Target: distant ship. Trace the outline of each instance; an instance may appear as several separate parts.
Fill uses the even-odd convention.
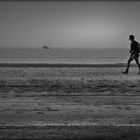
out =
[[[43,45],[44,50],[45,49],[49,49],[50,48],[46,45]]]

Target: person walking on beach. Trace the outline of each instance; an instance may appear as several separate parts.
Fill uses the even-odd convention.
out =
[[[129,69],[131,61],[135,60],[136,63],[139,69],[138,75],[139,73],[140,75],[140,69],[139,58],[138,60],[139,56],[139,44],[136,40],[135,42],[135,36],[133,35],[129,35],[129,39],[131,42],[130,49],[129,53],[130,51],[130,56],[127,62],[127,66],[125,71],[121,73],[126,74],[128,74]]]

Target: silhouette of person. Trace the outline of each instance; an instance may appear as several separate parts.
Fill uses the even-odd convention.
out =
[[[135,36],[133,35],[129,35],[129,39],[131,42],[130,49],[129,53],[130,51],[130,56],[127,62],[127,66],[125,71],[121,73],[126,74],[128,74],[129,69],[131,61],[135,60],[136,63],[139,69],[139,73],[137,74],[140,74],[140,66],[138,56],[139,58],[139,45],[138,47],[139,43],[136,41],[135,40]]]

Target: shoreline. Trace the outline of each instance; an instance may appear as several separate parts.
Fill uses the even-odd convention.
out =
[[[59,68],[64,67],[126,67],[126,63],[119,63],[111,64],[113,63],[108,64],[110,63],[102,64],[82,64],[66,63],[0,63],[0,68],[5,67],[15,68],[18,67],[16,68],[23,67],[31,67],[35,68],[36,67],[40,68],[51,67],[61,67]],[[132,62],[131,67],[136,67],[136,64],[133,64]]]

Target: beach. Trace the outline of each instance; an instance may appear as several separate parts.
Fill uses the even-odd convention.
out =
[[[140,2],[133,1],[128,2],[116,0],[112,2],[111,0],[89,1],[61,1],[51,0],[47,1],[43,0],[21,0],[3,0],[0,4],[0,81],[0,140],[92,140],[140,140],[140,76],[139,72],[140,36],[139,30],[140,16]],[[128,74],[126,67],[128,67],[131,60],[130,70]]]
[[[127,76],[120,73],[125,69],[125,65],[83,65],[73,65],[67,66],[63,65],[55,66],[50,64],[48,65],[36,66],[30,65],[31,66],[23,65],[22,66],[16,65],[17,66],[8,65],[0,67],[0,115],[0,139],[96,139],[106,140],[111,139],[118,140],[122,139],[129,140],[135,139],[136,140],[140,138],[140,94],[140,75],[137,75],[138,69],[134,66],[130,68],[130,72]]]

